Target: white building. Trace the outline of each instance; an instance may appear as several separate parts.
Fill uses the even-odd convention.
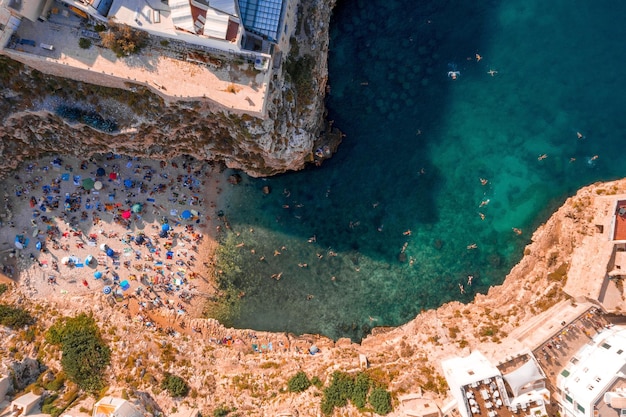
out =
[[[560,398],[561,415],[565,417],[613,417],[626,414],[626,327],[616,326],[599,333],[573,357],[557,378],[557,388]]]
[[[12,402],[10,407],[11,413],[15,413],[14,415],[26,416],[38,409],[41,401],[41,396],[30,392],[18,398],[17,398]]]
[[[473,351],[468,357],[455,357],[442,362],[443,372],[451,392],[457,403],[459,411],[462,417],[470,417],[474,414],[471,409],[473,405],[469,401],[468,392],[479,388],[481,384],[489,385],[493,382],[498,387],[498,391],[502,393],[503,397],[506,397],[506,391],[502,382],[501,372],[479,351]]]
[[[142,417],[142,413],[138,410],[126,400],[116,397],[106,396],[95,403],[93,411],[93,417]]]

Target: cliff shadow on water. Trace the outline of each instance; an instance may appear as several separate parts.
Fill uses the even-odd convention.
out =
[[[498,250],[490,252],[467,252],[468,236],[475,232],[469,226],[455,232],[450,230],[468,210],[464,205],[467,195],[443,203],[459,210],[441,215],[441,192],[448,187],[449,166],[442,167],[432,156],[433,141],[439,141],[449,114],[450,94],[475,63],[475,54],[482,49],[483,22],[491,20],[491,8],[460,2],[339,1],[332,14],[329,68],[328,116],[346,135],[336,155],[319,167],[266,179],[247,178],[233,189],[233,197],[227,215],[234,234],[227,238],[223,247],[224,286],[231,286],[231,314],[222,317],[227,324],[266,330],[322,333],[333,338],[346,336],[358,340],[375,326],[400,324],[413,318],[422,309],[431,308],[453,299],[470,300],[474,291],[485,291],[495,277],[503,277],[510,264]],[[461,294],[458,284],[475,274],[474,285]]]

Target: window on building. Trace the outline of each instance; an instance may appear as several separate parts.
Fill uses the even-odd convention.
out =
[[[572,397],[568,396],[570,395],[565,394],[565,398],[568,402],[573,403],[573,401]]]
[[[567,369],[564,369],[561,373],[561,374],[563,377],[567,377],[571,374],[570,373]]]
[[[585,408],[579,404],[576,404],[577,409],[581,412],[584,413],[585,413]]]
[[[596,382],[600,382],[601,381],[601,377],[596,377],[595,380]]]
[[[622,348],[621,350],[620,348],[617,352],[618,355],[621,355],[623,352]]]
[[[607,349],[607,350],[611,348],[611,345],[607,344],[608,343],[603,343],[601,346],[606,349]]]

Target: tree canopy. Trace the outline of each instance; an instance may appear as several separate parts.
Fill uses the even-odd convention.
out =
[[[110,363],[110,350],[101,336],[97,324],[92,316],[82,313],[77,316],[58,320],[46,333],[46,341],[52,344],[59,345],[63,353],[61,363],[64,371],[70,380],[76,383],[81,389],[91,392],[96,392],[104,386],[103,373]]]

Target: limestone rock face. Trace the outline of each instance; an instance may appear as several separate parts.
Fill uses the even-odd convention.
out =
[[[22,161],[50,152],[88,158],[91,154],[108,152],[166,160],[181,154],[188,154],[200,159],[222,162],[228,167],[240,169],[252,176],[266,176],[303,168],[307,162],[313,162],[316,149],[327,146],[334,151],[341,135],[328,135],[332,129],[326,126],[324,100],[327,76],[328,30],[298,30],[294,36],[292,51],[283,51],[280,69],[276,70],[268,89],[266,119],[231,112],[211,102],[166,102],[147,88],[128,84],[129,90],[102,87],[44,74],[4,57],[0,57],[0,117],[1,153],[0,176],[5,175]],[[298,25],[327,29],[334,0],[302,8]],[[306,54],[315,63],[307,76],[306,100],[292,70],[297,57]]]
[[[37,380],[42,371],[40,363],[35,359],[28,357],[19,362],[13,362],[11,365],[14,377],[13,381],[17,386],[13,388],[20,390]]]

